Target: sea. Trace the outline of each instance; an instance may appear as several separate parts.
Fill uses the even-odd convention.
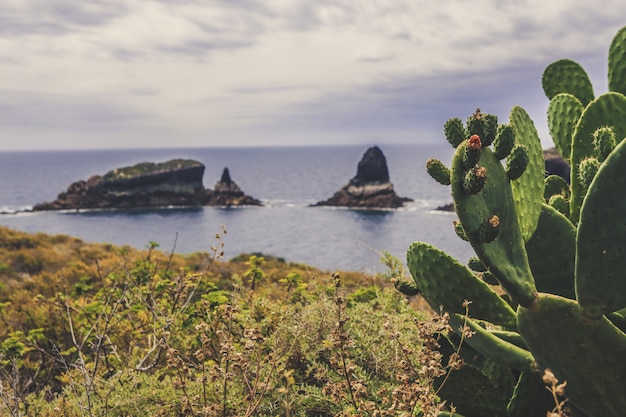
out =
[[[184,254],[210,251],[212,247],[224,243],[224,256],[227,260],[244,253],[258,253],[283,258],[287,261],[307,264],[328,271],[361,271],[367,273],[378,273],[386,270],[380,261],[382,252],[386,251],[404,261],[408,246],[415,240],[428,242],[464,262],[472,253],[468,244],[457,237],[452,225],[457,215],[436,208],[451,202],[450,189],[433,181],[425,171],[426,161],[433,156],[449,164],[454,150],[450,145],[415,144],[411,145],[379,145],[386,157],[391,180],[398,195],[415,199],[402,208],[391,210],[363,210],[309,206],[331,196],[356,175],[358,163],[368,147],[363,145],[311,147],[203,148],[35,151],[0,151],[0,224],[20,231],[71,235],[89,242],[104,242],[143,248],[156,241],[162,251]],[[191,158],[205,164],[204,186],[212,189],[225,167],[229,168],[231,177],[245,193],[263,201],[263,207],[205,207],[45,212],[28,212],[35,204],[53,200],[73,182],[141,162],[162,162],[175,158]]]

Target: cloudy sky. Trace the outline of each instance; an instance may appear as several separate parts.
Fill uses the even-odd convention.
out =
[[[375,144],[441,141],[443,123],[450,117],[466,118],[477,106],[506,120],[511,106],[520,105],[530,113],[544,141],[550,142],[545,126],[547,102],[541,88],[541,73],[547,64],[561,58],[572,58],[586,67],[597,94],[606,91],[606,55],[613,36],[626,22],[623,0],[525,0],[509,1],[485,0],[108,0],[3,0],[0,4],[0,150],[141,147],[302,145],[314,144]]]

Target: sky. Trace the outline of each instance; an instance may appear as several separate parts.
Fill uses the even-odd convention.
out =
[[[477,108],[496,115],[505,123],[512,106],[521,105],[533,119],[543,143],[552,143],[546,127],[547,100],[541,87],[541,73],[548,64],[562,58],[574,59],[588,71],[597,96],[607,90],[607,52],[613,36],[626,22],[623,0],[519,0],[515,1],[489,0],[205,0],[3,0],[0,4],[0,150],[313,145],[418,143],[442,141],[444,121],[452,117],[467,118]]]

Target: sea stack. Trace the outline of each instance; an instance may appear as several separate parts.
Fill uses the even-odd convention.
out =
[[[356,208],[373,209],[396,208],[403,206],[405,202],[413,201],[410,198],[400,197],[395,193],[393,185],[390,181],[386,158],[379,147],[375,146],[367,150],[358,164],[357,175],[331,197],[327,200],[318,202],[313,206],[338,206]]]
[[[259,206],[263,204],[260,201],[250,196],[246,195],[236,183],[230,177],[229,169],[226,167],[223,171],[221,178],[215,185],[213,190],[208,193],[209,197],[207,205],[216,206],[233,206],[252,205]]]

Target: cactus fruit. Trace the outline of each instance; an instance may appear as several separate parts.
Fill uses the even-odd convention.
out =
[[[480,109],[476,109],[473,115],[470,116],[467,120],[467,132],[470,137],[476,135],[482,138],[486,136],[485,124],[483,119],[483,115]]]
[[[482,148],[482,143],[481,139],[479,135],[474,134],[470,136],[464,149],[463,158],[463,164],[466,169],[473,168],[478,162],[480,158],[480,152]]]
[[[501,160],[507,157],[511,152],[515,144],[515,134],[513,128],[509,125],[502,125],[498,130],[497,135],[494,142],[494,153],[497,159]]]
[[[464,230],[462,224],[458,221],[454,221],[453,223],[455,232],[459,238],[460,238],[465,241],[468,241],[467,235]]]
[[[608,126],[599,128],[594,132],[593,137],[593,144],[595,148],[597,158],[599,162],[603,162],[617,145],[616,137],[612,127]]]
[[[468,261],[468,266],[472,271],[477,272],[485,272],[487,269],[480,259],[476,257],[471,257]]]
[[[591,183],[600,167],[600,163],[597,158],[590,157],[581,161],[579,165],[578,177],[578,181],[583,191],[587,191]]]
[[[481,223],[479,227],[475,232],[475,240],[482,243],[489,243],[496,239],[500,231],[500,221],[498,215],[492,215],[482,223]]]
[[[569,204],[567,200],[563,195],[559,194],[555,194],[550,197],[548,201],[548,204],[560,213],[566,216],[569,214]]]
[[[524,172],[528,164],[528,155],[525,147],[517,145],[511,152],[507,159],[506,172],[509,179],[514,180],[519,178]]]
[[[441,161],[437,159],[432,158],[427,161],[426,166],[428,174],[434,179],[438,182],[443,185],[450,185],[450,171]]]
[[[482,190],[487,180],[487,172],[486,168],[475,165],[473,168],[471,168],[466,172],[463,184],[464,191],[468,194],[476,194]]]

